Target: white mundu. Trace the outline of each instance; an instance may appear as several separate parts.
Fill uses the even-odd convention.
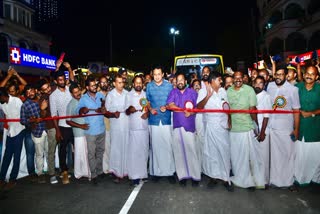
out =
[[[206,113],[203,115],[206,121],[205,125],[204,138],[203,155],[202,165],[203,173],[212,178],[219,179],[226,181],[230,181],[230,176],[229,176],[231,167],[230,154],[230,147],[229,132],[227,128],[228,119],[228,115],[224,113]],[[226,92],[224,88],[220,88],[217,94],[214,90],[212,97],[210,97],[205,106],[204,109],[222,109],[222,103],[228,101]],[[203,100],[207,93],[206,89],[201,89],[199,92],[198,101]]]
[[[270,157],[270,136],[269,125],[269,121],[265,131],[265,137],[264,141],[263,141],[258,144],[253,144],[257,146],[258,146],[257,150],[260,150],[259,154],[262,156],[262,159],[264,162],[265,173],[264,171],[265,178],[265,184],[269,184],[270,176],[270,163],[269,165]],[[272,109],[272,105],[270,95],[264,90],[258,94],[257,95],[257,104],[256,108],[259,110],[270,110]],[[263,119],[265,118],[269,118],[269,113],[259,113],[258,115],[257,113],[259,129],[260,128],[261,130]]]
[[[270,148],[271,158],[270,165],[270,183],[276,186],[281,187],[288,187],[292,185],[294,181],[294,165],[295,145],[290,136],[294,128],[294,119],[293,114],[271,114],[270,119]],[[270,95],[272,103],[277,105],[277,110],[285,110],[300,109],[300,103],[299,99],[298,88],[292,85],[286,81],[280,88],[273,82],[270,83],[267,91]]]
[[[110,131],[111,143],[110,154],[109,171],[118,177],[122,178],[127,175],[127,159],[126,161],[129,136],[129,124],[128,117],[125,113],[125,102],[126,96],[128,92],[124,89],[120,95],[114,88],[112,91],[110,91],[106,99],[105,108],[110,112],[116,112],[116,111],[120,112],[119,118],[110,118]]]
[[[127,157],[127,161],[128,175],[129,179],[140,179],[148,177],[147,167],[149,150],[149,138],[148,123],[148,119],[142,119],[141,116],[145,113],[141,111],[142,107],[140,104],[140,98],[146,98],[145,92],[143,91],[139,94],[132,89],[128,94],[126,98],[126,108],[133,106],[138,111],[129,115],[129,137],[130,141],[128,144]]]

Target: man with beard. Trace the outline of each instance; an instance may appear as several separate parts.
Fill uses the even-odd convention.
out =
[[[260,132],[258,136],[257,135],[257,140],[261,143],[257,144],[254,144],[254,146],[257,146],[257,151],[261,151],[260,152],[264,165],[264,183],[267,188],[269,184],[270,168],[269,159],[270,161],[270,139],[269,134],[270,134],[268,122],[269,120],[269,113],[260,113],[257,115],[258,119],[258,125],[260,128]],[[264,78],[260,76],[257,76],[254,81],[253,84],[254,89],[256,93],[257,99],[257,109],[260,110],[270,110],[272,109],[272,105],[270,95],[264,90],[264,86],[265,82]]]
[[[89,125],[89,129],[85,130],[85,135],[87,143],[88,156],[88,160],[91,174],[91,180],[94,185],[97,185],[98,183],[97,177],[103,174],[102,162],[105,146],[105,132],[104,115],[97,115],[95,116],[91,116],[85,117],[85,123]],[[86,78],[85,84],[87,91],[80,99],[76,112],[79,112],[80,115],[86,114],[105,113],[105,106],[103,106],[103,101],[104,97],[101,93],[97,93],[97,83],[95,77],[91,75]]]
[[[89,125],[85,123],[85,120],[82,116],[77,118],[68,118],[66,123],[72,127],[74,138],[74,176],[78,179],[82,177],[86,177],[90,178],[90,170],[88,160],[87,147],[87,143],[84,131],[89,129]],[[69,103],[67,107],[67,115],[73,116],[79,114],[77,111],[78,106],[81,95],[81,91],[78,85],[73,83],[69,87],[70,92],[73,98]]]
[[[224,76],[224,89],[227,90],[229,90],[227,89],[233,85],[233,76],[232,75],[228,75],[228,74]]]
[[[269,84],[270,79],[270,75],[267,69],[263,68],[265,69],[258,70],[258,75],[263,77],[265,79],[265,83],[264,90],[267,91]]]
[[[151,141],[150,161],[149,163],[150,175],[154,177],[152,179],[156,182],[159,180],[160,176],[167,176],[170,183],[173,184],[176,182],[174,175],[175,169],[173,153],[172,148],[172,135],[171,116],[171,112],[166,109],[167,98],[173,87],[168,81],[164,80],[164,73],[161,67],[157,66],[152,70],[153,77],[153,81],[148,84],[147,87],[146,93],[149,103],[148,107],[150,112],[148,123],[149,121],[149,126]]]
[[[231,115],[232,127],[230,131],[231,153],[231,158],[232,170],[234,175],[231,179],[233,183],[237,186],[251,190],[255,190],[255,187],[260,188],[264,188],[263,163],[258,152],[253,145],[258,143],[254,136],[258,134],[254,132],[254,123],[258,124],[257,121],[257,113],[233,113]],[[227,94],[231,110],[256,110],[257,100],[256,95],[252,87],[245,84],[243,84],[243,73],[237,70],[234,74],[234,85],[228,89]]]
[[[215,188],[218,179],[223,180],[225,188],[229,191],[233,191],[233,186],[230,180],[230,176],[229,176],[231,167],[230,158],[230,146],[229,131],[231,124],[230,114],[222,113],[204,113],[204,117],[206,121],[204,135],[203,157],[202,164],[203,173],[211,178],[207,186],[209,188]],[[221,85],[222,81],[222,77],[220,73],[216,72],[212,72],[209,77],[208,82],[211,84],[205,89],[201,89],[199,93],[197,109],[222,109],[222,105],[226,102],[228,102],[227,94],[225,90]]]
[[[20,164],[20,159],[22,147],[25,126],[18,122],[8,122],[7,135],[4,154],[1,165],[0,178],[0,190],[4,189],[8,190],[12,188],[16,185],[16,180],[19,172]],[[5,115],[6,119],[13,119],[20,118],[20,110],[22,105],[22,101],[19,98],[9,95],[4,87],[0,87],[0,99],[1,107]],[[8,169],[13,156],[13,164],[10,175],[9,182],[7,183],[5,182]]]
[[[38,179],[39,183],[46,183],[45,177],[43,173],[44,165],[44,158],[47,157],[48,149],[47,138],[47,134],[45,130],[45,125],[44,121],[41,121],[41,117],[45,116],[44,110],[47,108],[48,104],[45,100],[39,104],[38,101],[38,97],[36,97],[35,86],[28,84],[25,86],[25,92],[26,100],[23,104],[21,108],[20,119],[20,123],[31,129],[31,136],[35,146],[36,164],[37,172],[39,180]]]
[[[68,169],[66,161],[67,151],[68,144],[73,144],[74,138],[72,128],[66,123],[66,119],[60,119],[58,120],[53,120],[54,125],[56,132],[56,142],[60,143],[59,152],[59,163],[61,171],[62,181],[63,184],[67,184],[71,181],[69,181]],[[55,73],[55,82],[57,86],[56,91],[52,92],[49,98],[50,108],[52,118],[53,117],[62,116],[67,116],[66,112],[68,103],[71,101],[72,97],[70,93],[69,88],[66,84],[66,80],[65,76],[64,71],[60,70]]]
[[[176,172],[181,185],[186,186],[187,179],[192,179],[192,186],[198,186],[201,179],[200,161],[198,155],[196,143],[195,138],[195,114],[191,112],[186,111],[182,112],[173,112],[173,150],[176,168]],[[187,82],[184,74],[178,74],[176,77],[177,84],[177,88],[173,89],[170,93],[167,100],[167,105],[171,108],[191,108],[186,106],[187,103],[194,107],[196,104],[198,94],[191,88],[186,88],[186,84]]]
[[[293,114],[272,114],[270,118],[270,148],[271,158],[270,165],[271,163],[270,172],[270,184],[280,187],[288,187],[292,191],[297,191],[293,184],[294,180],[294,149],[295,147],[294,142],[298,139],[299,135],[300,115],[295,113]],[[285,64],[281,64],[276,68],[275,77],[275,81],[270,83],[267,92],[270,94],[273,105],[273,109],[286,110],[300,110],[300,103],[299,99],[298,88],[292,85],[286,81],[286,76],[288,72],[287,68]]]
[[[202,160],[204,140],[204,128],[206,125],[206,123],[205,118],[204,118],[202,113],[198,113],[197,115],[196,113],[196,131],[198,150],[198,154],[200,162],[200,167],[202,173]],[[211,84],[208,83],[209,76],[211,72],[211,71],[210,67],[206,66],[205,65],[202,69],[201,78],[201,89],[204,91],[206,91],[207,87]]]
[[[295,177],[299,184],[308,184],[311,182],[320,183],[320,177],[319,179],[320,169],[320,161],[319,157],[320,147],[320,134],[319,130],[320,124],[320,101],[319,97],[320,91],[320,84],[316,82],[319,75],[318,70],[316,66],[308,66],[304,75],[304,82],[301,82],[296,85],[299,89],[299,94],[301,106],[300,125],[299,139],[296,143],[295,173]]]
[[[127,164],[127,160],[126,162],[129,137],[129,124],[128,117],[125,113],[126,109],[126,98],[128,91],[125,90],[124,87],[123,77],[121,75],[117,75],[115,78],[113,83],[115,88],[109,92],[105,104],[107,111],[111,112],[112,116],[110,119],[110,134],[111,138],[110,159],[110,167],[109,172],[114,174],[116,178],[114,180],[115,183],[120,183],[121,179],[128,175]]]
[[[105,144],[105,149],[103,157],[103,171],[106,175],[107,174],[109,170],[110,152],[110,140],[111,142],[110,133],[110,119],[106,117],[104,117],[104,121],[106,129]],[[108,79],[104,75],[99,78],[100,94],[101,92],[104,96],[104,103],[109,92],[109,90]]]
[[[126,114],[129,115],[129,135],[130,143],[128,144],[127,159],[128,177],[133,181],[133,185],[138,185],[141,179],[148,177],[147,167],[149,148],[148,116],[148,110],[143,102],[146,102],[146,94],[143,90],[143,80],[142,76],[135,76],[132,81],[133,83],[133,88],[126,97]]]
[[[47,163],[48,165],[48,173],[50,177],[50,183],[53,184],[59,183],[58,182],[57,178],[56,180],[55,171],[55,153],[57,144],[56,137],[56,130],[54,125],[53,120],[46,120],[45,123],[45,128],[47,133],[48,149]],[[47,80],[43,79],[41,79],[37,84],[38,90],[40,91],[41,95],[38,103],[47,102],[47,108],[42,110],[44,113],[44,117],[47,118],[51,117],[50,105],[49,101],[49,97],[52,92],[50,84]]]

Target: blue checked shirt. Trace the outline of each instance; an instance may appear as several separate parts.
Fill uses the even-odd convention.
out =
[[[29,99],[27,99],[23,104],[21,107],[20,116],[20,120],[21,124],[25,125],[28,129],[31,129],[31,131],[34,137],[39,138],[42,136],[42,133],[45,129],[45,122],[43,121],[33,126],[32,125],[29,121],[30,118],[33,117],[39,118],[40,116],[40,108],[38,103],[33,101]]]

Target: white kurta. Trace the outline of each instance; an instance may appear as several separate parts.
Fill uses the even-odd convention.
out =
[[[80,137],[74,137],[74,177],[78,179],[82,177],[86,177],[90,178],[92,176],[91,175],[88,158],[88,154],[86,137],[84,136]]]
[[[204,116],[206,123],[205,122],[204,137],[203,156],[202,165],[203,173],[212,178],[220,179],[226,181],[231,181],[229,176],[231,167],[230,147],[229,132],[227,128],[228,115],[224,113],[206,113],[202,116]],[[228,101],[226,92],[224,88],[220,88],[217,93],[214,91],[212,96],[209,99],[204,108],[205,109],[222,109],[222,103],[226,102]],[[206,90],[199,90],[198,102],[202,101],[207,94]]]
[[[296,153],[294,169],[294,176],[296,181],[300,184],[309,184],[311,181],[316,183],[320,183],[320,160],[319,156],[320,152],[320,142],[304,142],[303,138],[302,141],[297,141],[295,142],[296,148]]]
[[[265,169],[264,173],[265,175],[265,184],[269,184],[270,178],[270,163],[269,165],[270,157],[270,134],[269,127],[270,121],[269,121],[266,129],[265,132],[266,135],[264,141],[253,145],[257,145],[263,160]],[[270,95],[264,90],[258,94],[257,95],[257,104],[256,108],[259,110],[270,110],[272,109],[272,105]],[[265,118],[269,118],[270,114],[268,113],[259,113],[258,115],[257,113],[259,127],[261,131],[261,129],[264,117]]]
[[[294,128],[294,119],[293,114],[270,114],[270,151],[271,155],[270,168],[270,183],[279,187],[287,187],[292,185],[294,181],[294,165],[295,145],[290,136]],[[271,82],[268,87],[268,93],[270,94],[271,100],[273,104],[277,101],[281,105],[276,108],[279,110],[285,110],[300,109],[300,103],[299,99],[298,88],[291,85],[290,83],[286,82],[279,88],[274,82]]]
[[[197,148],[195,138],[195,134],[192,132],[188,132],[182,127],[173,129],[173,147],[175,163],[177,176],[178,176],[179,180],[187,179],[191,179],[196,181],[200,181],[201,179],[200,163],[197,152]]]
[[[265,186],[264,177],[264,168],[263,161],[259,152],[260,152],[254,144],[259,144],[259,142],[255,139],[253,130],[246,132],[230,132],[231,152],[231,157],[232,169],[234,176],[231,177],[231,181],[237,186],[245,188],[252,187],[258,187],[260,188]]]
[[[110,118],[110,136],[111,140],[110,153],[109,171],[115,175],[120,178],[128,175],[127,166],[127,152],[129,136],[129,124],[128,117],[125,113],[125,104],[126,96],[128,92],[124,89],[120,95],[114,88],[113,90],[109,92],[108,96],[107,96],[105,105],[107,110],[111,112],[117,112],[115,111],[121,112],[119,118]]]
[[[147,167],[149,151],[149,138],[148,123],[148,119],[142,119],[141,117],[144,112],[138,111],[129,115],[129,138],[130,140],[128,144],[127,158],[128,176],[131,179],[140,179],[148,177]],[[137,110],[143,110],[139,102],[141,98],[146,98],[145,92],[143,91],[139,94],[133,90],[128,93],[126,100],[126,108],[133,106]]]

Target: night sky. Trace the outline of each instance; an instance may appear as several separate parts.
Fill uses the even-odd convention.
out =
[[[228,1],[206,1],[202,2],[198,1],[193,2],[187,1],[167,1],[169,0],[139,2],[111,1],[105,2],[93,0],[85,2],[78,2],[64,0],[61,9],[62,14],[60,19],[52,32],[52,53],[58,55],[62,52],[66,52],[65,60],[69,61],[72,65],[87,65],[87,61],[101,61],[110,66],[115,65],[123,66],[136,71],[145,71],[156,65],[162,65],[169,70],[173,60],[173,46],[172,37],[169,33],[169,29],[173,26],[181,32],[176,38],[176,55],[203,53],[215,53],[224,55],[225,66],[230,66],[234,68],[237,60],[245,60],[249,65],[254,59],[254,36],[252,27],[251,10],[256,8],[254,0],[232,2]],[[112,42],[112,60],[110,56],[110,41]],[[110,25],[112,34],[111,41],[110,37]]]

